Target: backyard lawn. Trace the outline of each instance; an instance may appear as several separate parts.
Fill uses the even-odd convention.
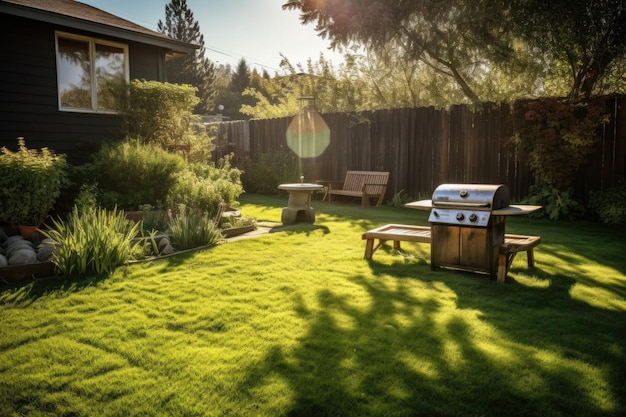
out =
[[[524,253],[518,255],[504,285],[478,274],[430,269],[428,245],[403,243],[402,253],[385,246],[369,261],[364,260],[363,231],[388,223],[428,225],[426,212],[397,207],[361,208],[359,204],[315,203],[316,225],[303,225],[160,260],[120,268],[109,276],[70,280],[52,279],[14,285],[0,284],[0,416],[13,416],[593,416],[626,416],[626,228],[583,222],[555,222],[524,217],[507,218],[507,233],[540,235],[543,241],[535,250],[536,269],[528,270]],[[279,222],[287,196],[242,195],[241,213],[263,222]]]

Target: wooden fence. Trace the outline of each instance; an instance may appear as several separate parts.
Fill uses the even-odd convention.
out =
[[[502,183],[508,186],[515,202],[526,196],[533,179],[527,163],[518,153],[511,139],[515,131],[511,105],[491,105],[480,112],[471,111],[467,106],[458,105],[446,110],[429,107],[419,108],[384,110],[357,115],[343,114],[327,114],[323,116],[331,132],[331,144],[321,156],[301,160],[306,181],[312,182],[317,179],[343,180],[346,170],[374,170],[391,172],[386,200],[402,190],[410,197],[429,197],[436,186],[442,183]],[[626,124],[625,97],[606,97],[606,108],[611,121],[600,129],[597,148],[576,180],[576,194],[584,199],[590,190],[601,190],[617,185],[617,181],[625,176]],[[217,124],[216,159],[230,152],[235,152],[235,158],[245,154],[254,161],[261,155],[289,151],[286,145],[285,133],[292,118],[224,122]]]

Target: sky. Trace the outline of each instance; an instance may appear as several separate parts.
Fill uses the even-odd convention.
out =
[[[337,67],[343,60],[340,54],[328,50],[330,42],[319,37],[311,24],[305,26],[300,24],[298,11],[281,9],[286,0],[187,0],[187,4],[197,21],[204,36],[205,48],[205,56],[216,64],[229,64],[234,68],[243,57],[250,67],[255,67],[260,71],[267,70],[271,76],[280,70],[281,53],[294,65],[300,63],[305,65],[308,58],[318,61],[321,52]],[[165,7],[169,0],[78,0],[90,5],[156,31],[159,20],[165,21]]]

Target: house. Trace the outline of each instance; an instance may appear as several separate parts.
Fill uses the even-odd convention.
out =
[[[57,153],[66,153],[70,164],[76,164],[88,160],[88,156],[99,148],[102,141],[120,137],[120,119],[108,85],[118,80],[144,79],[166,81],[165,61],[194,51],[198,46],[179,41],[88,5],[72,0],[0,0],[0,35],[3,40],[3,53],[0,59],[0,145],[15,150],[18,137],[24,137],[28,148],[47,147]]]

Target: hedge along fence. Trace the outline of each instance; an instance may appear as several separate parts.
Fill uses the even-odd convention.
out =
[[[384,110],[359,114],[323,114],[324,118],[331,131],[331,144],[320,157],[303,160],[303,170],[306,182],[318,179],[343,180],[346,170],[378,170],[391,172],[386,200],[402,190],[411,197],[430,196],[435,187],[442,183],[502,183],[508,186],[514,200],[518,201],[526,195],[533,180],[527,161],[521,156],[512,140],[515,133],[514,110],[520,111],[523,101],[515,104],[488,105],[482,111],[472,111],[468,106],[458,105],[445,110],[430,107]],[[624,96],[606,97],[606,109],[610,122],[598,128],[598,141],[594,152],[574,182],[576,195],[585,199],[591,190],[602,190],[617,185],[617,181],[625,176],[626,154],[626,101]],[[263,155],[287,151],[285,133],[292,117],[276,119],[260,119],[217,123],[216,150],[213,155],[216,159],[234,151],[236,160],[245,156],[257,161]]]

